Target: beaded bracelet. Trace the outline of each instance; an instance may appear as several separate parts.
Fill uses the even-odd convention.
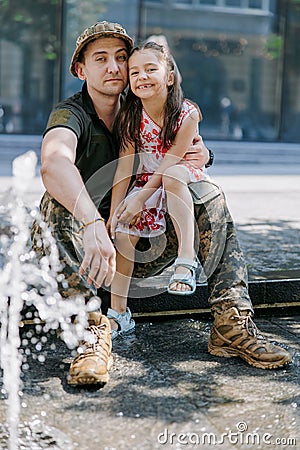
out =
[[[101,221],[105,223],[105,219],[102,217],[98,217],[100,218],[97,218],[91,221],[87,222],[82,221],[82,224],[80,228],[79,229],[80,231],[84,229],[88,226],[98,221]]]

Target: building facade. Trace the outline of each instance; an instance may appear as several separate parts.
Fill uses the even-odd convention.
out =
[[[81,83],[69,74],[69,65],[76,37],[86,27],[100,20],[107,20],[122,23],[137,43],[152,35],[165,35],[182,76],[182,85],[185,95],[199,104],[204,117],[200,133],[207,139],[222,140],[300,143],[300,0],[76,0],[0,0],[0,134],[42,134],[51,108],[59,100],[79,90]]]

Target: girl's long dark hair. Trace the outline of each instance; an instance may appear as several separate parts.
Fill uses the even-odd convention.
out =
[[[172,57],[164,47],[154,42],[148,42],[139,47],[135,47],[131,52],[130,56],[135,52],[148,49],[152,50],[157,54],[159,61],[166,64],[168,72],[174,71],[174,84],[168,87],[168,93],[164,111],[164,121],[160,137],[164,148],[170,146],[174,141],[176,134],[176,124],[182,108],[183,100],[183,93],[179,81],[178,70]],[[140,127],[142,116],[142,103],[140,99],[134,95],[130,87],[115,122],[115,136],[117,136],[117,143],[121,151],[123,151],[127,142],[132,143],[135,147],[139,145]]]

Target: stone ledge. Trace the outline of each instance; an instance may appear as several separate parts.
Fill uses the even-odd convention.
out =
[[[153,290],[150,290],[151,294],[149,297],[137,298],[129,297],[128,304],[135,316],[177,315],[198,314],[205,314],[211,311],[208,302],[208,294],[207,285],[201,285],[197,287],[195,294],[190,296],[170,295],[165,292],[161,292],[157,295],[153,295]],[[284,280],[273,280],[249,281],[249,291],[252,302],[255,309],[266,310],[279,308],[282,309],[281,315],[290,314],[289,307],[300,307],[300,279],[288,279]],[[147,294],[147,288],[144,288],[143,294]]]

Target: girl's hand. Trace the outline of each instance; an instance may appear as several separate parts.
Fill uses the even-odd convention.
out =
[[[109,231],[111,239],[114,241],[115,239],[115,232],[117,225],[119,221],[116,214],[114,214],[112,218],[110,223],[110,227]],[[130,222],[130,225],[134,226],[138,224],[140,220],[142,212],[136,214]]]
[[[111,230],[112,224],[113,215],[110,215],[106,223],[106,228],[108,233],[111,238],[112,238],[112,234]]]
[[[130,224],[134,225],[137,224],[140,218],[141,213],[143,209],[143,202],[139,200],[138,196],[136,195],[126,199],[121,205],[116,212],[116,215],[119,222],[125,224]]]
[[[142,213],[142,211],[139,212],[139,213],[134,216],[130,223],[130,225],[134,226],[138,224],[140,221]]]

